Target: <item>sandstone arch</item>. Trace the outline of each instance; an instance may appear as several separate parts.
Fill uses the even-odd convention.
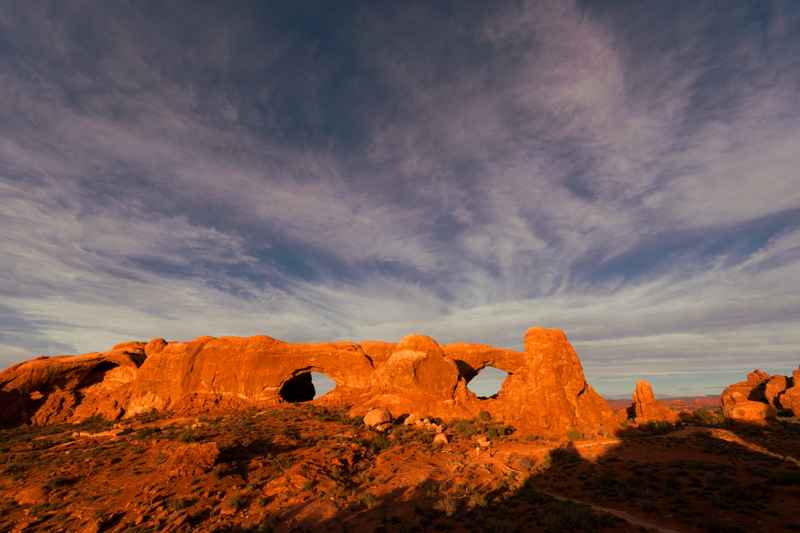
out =
[[[524,432],[561,438],[574,428],[586,434],[611,431],[617,422],[607,403],[587,384],[577,355],[562,331],[531,327],[525,335],[524,352],[478,344],[459,343],[442,346],[429,336],[413,334],[394,344],[382,341],[313,343],[289,343],[263,335],[252,337],[201,337],[187,342],[168,342],[163,339],[117,345],[108,352],[32,360],[0,372],[1,423],[12,425],[29,421],[37,423],[76,419],[97,414],[113,419],[152,410],[201,411],[214,408],[250,405],[273,405],[285,401],[287,382],[306,393],[289,394],[290,399],[308,398],[307,374],[315,370],[326,374],[337,384],[324,401],[350,406],[352,414],[363,414],[374,406],[389,409],[395,416],[412,413],[449,419],[475,416],[482,410]],[[509,373],[496,399],[480,400],[466,386],[480,369],[492,366]]]
[[[281,400],[290,403],[297,403],[315,400],[334,392],[338,386],[335,380],[331,378],[328,374],[315,367],[309,367],[307,368],[299,369],[284,380],[279,389],[278,393]],[[328,379],[334,383],[334,389],[321,394],[314,382],[314,374],[325,376]]]
[[[492,365],[487,365],[480,369],[471,377],[465,380],[469,391],[476,395],[479,400],[497,399],[507,380],[512,374],[502,370]],[[481,376],[490,377],[497,374],[496,378],[491,380],[485,379],[481,380]],[[478,381],[484,381],[486,385],[479,384]],[[489,385],[490,382],[497,382],[496,385]]]

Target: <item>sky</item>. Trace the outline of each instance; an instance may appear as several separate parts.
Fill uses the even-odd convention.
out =
[[[525,329],[534,325],[564,329],[581,357],[588,380],[604,395],[629,396],[637,379],[650,379],[658,395],[714,394],[755,367],[786,374],[800,363],[800,13],[795,1],[532,1],[348,2],[4,0],[0,22],[0,368],[34,355],[101,351],[127,339],[266,334],[288,341],[399,339],[412,331],[431,335],[440,342],[481,342],[521,349]]]

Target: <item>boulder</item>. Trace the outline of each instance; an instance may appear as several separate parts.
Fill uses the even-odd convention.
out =
[[[732,411],[736,403],[747,400],[753,387],[749,381],[741,381],[725,388],[720,397],[720,402],[722,407],[723,415],[728,418],[732,418]]]
[[[779,375],[770,377],[765,386],[764,395],[767,402],[777,408],[781,408],[780,397],[788,387],[790,381],[785,376]]]
[[[642,423],[662,421],[673,423],[678,421],[678,414],[667,406],[662,404],[656,400],[650,383],[644,380],[638,381],[632,398],[633,402],[631,410],[634,418],[637,423]]]
[[[171,453],[168,463],[168,469],[171,476],[176,477],[189,476],[189,477],[201,475],[211,470],[214,466],[220,453],[219,447],[216,442],[208,442],[204,443],[194,443],[178,445]]]
[[[788,411],[791,411],[793,415],[797,417],[800,416],[800,386],[799,381],[795,381],[795,386],[789,388],[780,396],[780,400],[782,408]]]
[[[14,499],[18,505],[39,505],[45,503],[47,500],[47,491],[44,487],[37,485],[25,487],[16,492]]]
[[[443,432],[439,432],[434,436],[433,441],[433,445],[436,446],[446,445],[450,442],[449,441],[447,437]]]
[[[766,372],[760,369],[756,369],[747,374],[747,382],[751,387],[755,387],[770,377]]]
[[[427,336],[415,334],[404,337],[396,346],[392,354],[377,370],[376,381],[382,392],[398,392],[437,397],[441,399],[451,399],[458,384],[459,374],[456,364],[445,356],[443,350],[435,340]]]
[[[776,409],[772,406],[766,403],[748,400],[739,400],[733,405],[729,411],[729,418],[741,422],[759,424],[763,424],[767,420],[776,417]]]
[[[364,424],[368,427],[379,430],[387,429],[391,425],[392,419],[392,415],[387,409],[375,408],[367,412],[363,419]]]
[[[415,425],[422,420],[416,415],[417,414],[411,413],[404,419],[403,424],[407,426],[411,426]]]
[[[724,416],[731,419],[748,422],[764,423],[768,419],[775,416],[778,410],[791,411],[796,414],[800,409],[800,390],[797,386],[794,378],[795,370],[791,379],[781,375],[770,376],[760,369],[748,373],[746,380],[727,386],[720,398]]]

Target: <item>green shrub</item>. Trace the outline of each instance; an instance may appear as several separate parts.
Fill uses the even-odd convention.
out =
[[[676,426],[670,422],[662,421],[652,421],[639,426],[638,428],[640,432],[645,433],[649,435],[661,435],[669,433],[675,430]]]
[[[581,440],[585,439],[584,438],[584,437],[583,433],[582,433],[576,429],[573,428],[567,431],[567,439],[571,442]]]
[[[58,476],[51,479],[47,482],[45,486],[50,490],[54,490],[75,484],[77,482],[77,478],[73,478],[62,476]]]

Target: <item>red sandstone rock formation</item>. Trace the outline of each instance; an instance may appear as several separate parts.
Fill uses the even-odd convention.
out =
[[[656,400],[650,383],[644,380],[637,381],[635,390],[632,397],[633,403],[630,410],[636,423],[659,422],[668,422],[673,423],[678,420],[678,414],[671,409]]]
[[[793,371],[793,378],[788,378],[780,375],[770,376],[762,370],[755,370],[747,375],[747,380],[730,385],[722,392],[721,401],[724,415],[729,418],[746,422],[763,423],[769,418],[773,418],[780,412],[800,414],[800,391],[797,380],[798,371]]]
[[[778,398],[782,408],[787,411],[793,412],[794,416],[800,416],[800,368],[792,370],[792,378],[790,378],[786,389]]]
[[[788,387],[789,383],[789,379],[787,377],[780,375],[776,375],[769,378],[766,383],[764,389],[764,395],[767,402],[774,407],[781,408],[780,398]]]
[[[445,353],[459,364],[462,374],[469,379],[486,366],[492,366],[505,371],[509,374],[495,399],[478,400],[472,392],[466,391],[468,402],[476,415],[481,409],[490,412],[495,419],[509,421],[525,431],[554,435],[560,435],[569,430],[579,431],[587,435],[613,431],[619,422],[603,398],[598,395],[586,381],[579,358],[563,331],[540,328],[530,328],[525,335],[525,353],[483,345],[465,344],[452,344],[444,347]]]
[[[70,356],[41,357],[17,364],[0,373],[0,425],[15,425],[21,423],[45,424],[72,421],[80,421],[95,415],[110,419],[120,418],[130,397],[130,386],[144,358],[144,343],[125,343],[114,346],[109,352]]]
[[[285,401],[309,401],[315,393],[308,372],[319,371],[330,375],[337,387],[318,401],[351,406],[354,414],[363,414],[374,408],[388,408],[396,417],[405,412],[446,419],[475,416],[481,411],[487,411],[497,420],[513,425],[523,432],[561,437],[571,430],[591,434],[614,431],[617,422],[611,409],[586,381],[577,355],[562,331],[533,328],[526,333],[524,352],[473,344],[455,344],[441,347],[433,338],[411,334],[396,344],[377,341],[304,344],[287,343],[267,336],[248,337],[203,337],[187,342],[168,342],[162,339],[116,345],[110,352],[36,359],[10,367],[0,374],[0,423],[7,425],[79,420],[95,415],[113,419],[153,410],[204,411],[218,406],[269,405]],[[510,373],[497,398],[480,400],[465,386],[481,369],[489,364]]]
[[[764,381],[766,381],[771,376],[764,371],[760,369],[756,369],[747,374],[747,382],[751,387],[755,387]]]

